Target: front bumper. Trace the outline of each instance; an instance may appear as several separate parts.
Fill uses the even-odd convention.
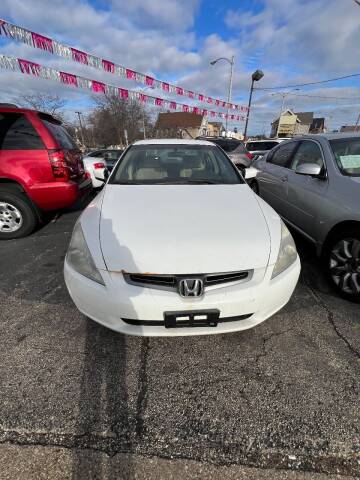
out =
[[[271,280],[273,266],[255,271],[251,281],[209,290],[200,298],[183,298],[174,292],[158,290],[131,285],[125,282],[122,273],[116,272],[100,271],[107,287],[100,285],[76,272],[65,260],[64,271],[65,281],[71,297],[79,310],[85,315],[99,323],[115,331],[132,335],[147,336],[180,336],[214,334],[232,332],[248,329],[260,324],[279,310],[288,302],[296,286],[300,272],[300,261],[298,256],[296,261],[285,271]],[[217,327],[191,327],[167,329],[163,326],[153,325],[153,321],[160,321],[164,319],[164,312],[172,311],[206,310],[215,308],[220,310],[220,318],[228,318],[224,323],[220,321]],[[122,318],[142,321],[140,325],[126,323]],[[228,317],[238,317],[240,316],[248,317],[229,322]]]

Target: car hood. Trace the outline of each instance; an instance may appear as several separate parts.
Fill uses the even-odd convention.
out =
[[[112,271],[126,271],[131,273],[178,274],[225,272],[265,267],[268,262],[270,251],[270,237],[266,220],[255,195],[247,185],[116,185],[108,184],[104,190],[100,222],[100,240],[102,252],[107,268]]]

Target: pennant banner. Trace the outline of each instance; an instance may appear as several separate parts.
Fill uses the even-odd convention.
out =
[[[19,72],[24,74],[46,79],[54,80],[65,85],[85,89],[91,92],[99,93],[118,96],[123,99],[133,99],[154,106],[163,107],[179,111],[190,112],[201,115],[211,115],[212,117],[227,118],[238,122],[247,120],[244,116],[236,114],[227,114],[184,104],[146,94],[140,91],[129,90],[76,75],[61,71],[19,58],[5,55],[0,55],[0,68]]]
[[[207,104],[211,104],[234,111],[247,112],[249,108],[244,105],[240,105],[213,98],[200,93],[196,93],[176,85],[170,84],[141,73],[135,71],[88,53],[76,49],[34,32],[0,19],[0,35],[5,35],[11,39],[25,43],[35,48],[44,50],[58,56],[99,69],[142,84],[163,90],[172,94],[197,100],[199,102]]]

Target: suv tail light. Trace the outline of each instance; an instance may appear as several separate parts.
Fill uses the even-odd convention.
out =
[[[106,167],[104,163],[100,162],[95,163],[93,165],[95,170],[96,169],[101,169]]]
[[[247,159],[248,157],[251,161],[254,157],[254,155],[249,152],[246,153]]]
[[[66,160],[66,158],[63,150],[59,149],[54,149],[52,150],[48,150],[49,159],[55,179],[59,181],[65,181],[69,180],[70,176],[69,166]]]

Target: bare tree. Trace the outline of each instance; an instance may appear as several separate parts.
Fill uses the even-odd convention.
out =
[[[121,145],[125,145],[126,141],[125,136],[125,130],[127,131],[128,141],[131,142],[143,136],[143,127],[145,123],[146,136],[151,136],[153,131],[153,126],[148,113],[142,104],[135,100],[129,99],[122,99],[117,96],[104,95],[93,97],[97,107],[88,118],[89,127],[92,131],[92,135],[97,146]]]
[[[61,119],[63,118],[63,114],[62,110],[66,104],[66,100],[55,94],[45,93],[34,93],[36,94],[21,95],[20,99],[22,104],[29,107],[52,115],[57,118]]]

